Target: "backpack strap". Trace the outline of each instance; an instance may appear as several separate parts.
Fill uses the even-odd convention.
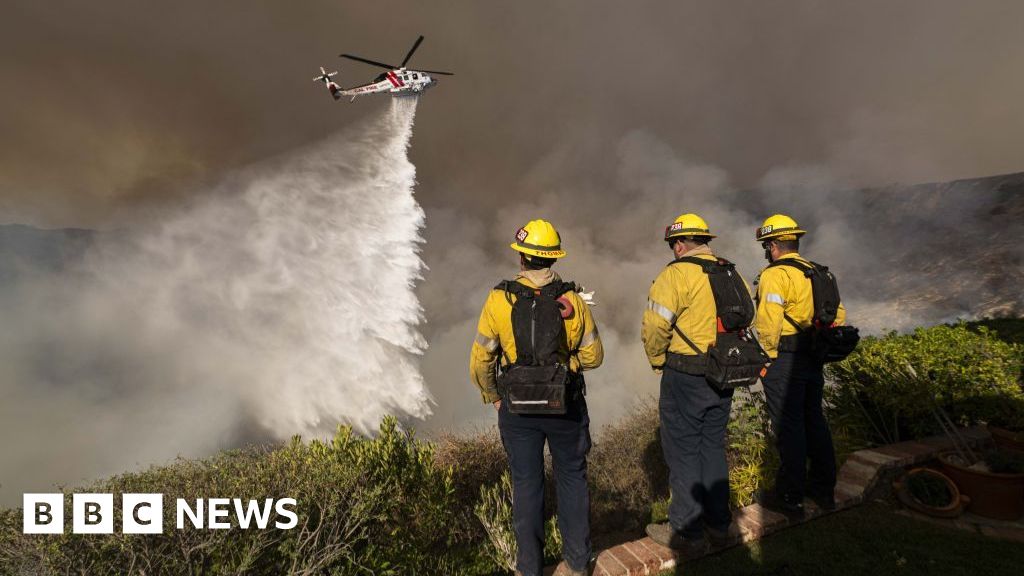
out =
[[[705,273],[709,273],[710,266],[718,265],[721,266],[734,266],[732,263],[722,258],[716,257],[716,260],[709,260],[693,256],[685,256],[673,260],[667,265],[671,265],[677,263],[689,263],[699,265]]]
[[[806,264],[798,260],[790,258],[777,260],[769,264],[768,267],[789,266],[797,269],[804,273],[805,276],[809,278],[813,274],[820,269],[827,271],[828,267],[810,261]]]
[[[820,268],[827,270],[827,267],[821,266],[813,262],[809,261],[809,265],[797,260],[790,258],[773,261],[768,267],[787,266],[798,269],[809,279]],[[811,329],[809,328],[803,328],[790,316],[784,312],[784,319],[790,323],[799,333]]]
[[[679,327],[675,324],[673,324],[672,327],[675,332],[682,338],[685,343],[691,347],[697,355],[703,354],[700,350],[691,339],[687,337]]]
[[[541,288],[541,294],[556,299],[564,294],[568,292],[576,292],[576,285],[572,282],[559,281],[548,284]]]
[[[503,291],[507,302],[511,305],[513,304],[511,296],[515,295],[517,299],[526,298],[532,298],[536,295],[534,289],[526,286],[514,280],[503,280],[493,288]]]
[[[710,266],[718,264],[732,264],[722,259],[717,259],[713,261],[692,256],[682,257],[672,260],[668,265],[670,266],[677,263],[688,263],[700,266],[705,274],[708,274]],[[698,355],[703,354],[691,339],[674,323],[671,327],[689,347]]]
[[[494,287],[495,290],[501,290],[504,294],[506,301],[512,306],[511,296],[514,295],[518,298],[532,298],[534,294],[533,290],[513,280],[503,280]],[[506,351],[502,347],[500,350],[502,358],[504,359],[504,365],[500,366],[502,371],[508,370],[512,363]]]
[[[577,288],[574,282],[565,282],[561,281],[548,284],[538,289],[532,288],[514,280],[504,280],[494,287],[495,290],[503,290],[507,295],[514,295],[518,298],[532,298],[540,294],[556,298],[568,292],[575,292]]]
[[[535,290],[515,280],[504,280],[494,287],[494,289],[504,291],[509,294],[512,294],[518,297],[533,297],[535,293]]]
[[[784,319],[790,323],[798,332],[801,332],[810,329],[808,328],[803,328],[790,316],[784,312]]]
[[[503,291],[507,302],[511,305],[513,304],[511,296],[515,295],[517,299],[528,298],[534,298],[540,295],[556,299],[568,292],[577,292],[577,285],[573,282],[558,281],[550,283],[538,289],[532,288],[514,280],[503,280],[496,285],[493,289]],[[501,353],[505,360],[506,366],[511,366],[512,362],[506,352],[502,348]]]

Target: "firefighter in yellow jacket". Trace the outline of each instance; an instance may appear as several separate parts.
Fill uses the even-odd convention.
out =
[[[725,545],[730,524],[728,469],[725,448],[725,434],[731,408],[732,389],[720,390],[711,385],[704,376],[708,347],[716,342],[718,330],[717,310],[710,282],[701,266],[677,261],[685,257],[717,261],[708,244],[715,237],[704,220],[696,214],[682,214],[666,229],[665,238],[675,258],[658,276],[650,288],[647,307],[643,315],[641,335],[645,351],[652,368],[661,372],[659,404],[660,430],[664,456],[670,471],[671,498],[668,524],[651,524],[646,529],[652,539],[687,556],[698,556],[709,548],[705,533],[713,545]]]
[[[814,313],[811,282],[800,269],[777,262],[792,259],[805,266],[811,264],[798,253],[800,238],[807,233],[789,216],[778,214],[767,218],[756,232],[756,240],[762,243],[766,259],[777,264],[763,269],[757,283],[757,312],[755,325],[762,344],[772,361],[763,380],[767,406],[772,421],[781,460],[774,491],[762,494],[762,504],[793,518],[804,517],[803,498],[808,497],[823,509],[830,510],[835,508],[833,493],[836,482],[835,454],[829,429],[822,410],[823,366],[810,351],[810,330]],[[841,326],[845,321],[846,311],[840,302],[834,323]]]
[[[540,575],[543,568],[544,515],[544,463],[543,448],[546,440],[552,456],[557,484],[558,522],[563,541],[563,555],[570,574],[585,574],[592,553],[589,531],[589,500],[586,457],[591,445],[588,415],[581,372],[598,367],[603,361],[603,347],[587,301],[570,283],[565,283],[551,268],[557,259],[565,256],[559,234],[548,221],[534,219],[518,231],[510,247],[519,253],[520,271],[513,281],[503,282],[490,292],[481,313],[470,357],[470,375],[484,402],[493,404],[498,412],[499,430],[509,460],[513,485],[513,517],[517,546],[517,572],[527,576]],[[570,374],[563,414],[524,414],[510,406],[507,391],[499,390],[497,376],[499,365],[504,372],[523,365],[565,366]],[[517,302],[522,298],[539,308],[544,306],[543,293],[556,295],[557,311],[551,319],[534,314],[525,328],[520,315],[514,318]],[[520,314],[530,315],[530,311],[520,308]]]

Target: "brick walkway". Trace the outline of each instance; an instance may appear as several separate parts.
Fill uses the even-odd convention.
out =
[[[835,495],[838,511],[861,503],[865,497],[877,484],[884,472],[924,462],[931,459],[940,451],[953,448],[951,442],[943,435],[920,440],[906,442],[855,452],[845,461],[840,470]],[[601,551],[598,556],[594,576],[629,576],[659,573],[676,567],[677,559],[671,550],[655,543],[648,537]],[[730,529],[731,541],[728,546],[712,550],[712,553],[776,532],[794,524],[784,516],[770,511],[757,504],[753,504],[734,511],[734,521]],[[991,437],[982,426],[961,431],[962,436],[974,447],[987,442]],[[806,519],[797,523],[807,522],[823,515],[822,511],[808,504]],[[560,566],[554,572],[554,576],[561,576],[564,567]],[[995,528],[990,535],[997,536]]]

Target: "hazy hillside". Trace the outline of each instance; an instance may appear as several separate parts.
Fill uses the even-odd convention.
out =
[[[833,193],[826,208],[836,212],[849,228],[850,249],[871,255],[868,268],[842,270],[849,265],[842,262],[829,263],[842,272],[844,294],[869,300],[887,299],[897,303],[901,311],[935,321],[945,314],[1018,315],[1024,312],[1021,296],[1024,277],[1024,172],[1005,175],[956,181]],[[78,261],[98,235],[94,231],[78,229],[43,230],[16,224],[0,225],[0,283],[6,283],[28,270],[56,271]],[[770,208],[750,207],[751,212],[765,213]]]
[[[1024,172],[1006,175],[911,186],[894,186],[835,196],[833,209],[839,211],[851,232],[852,249],[872,256],[853,273],[842,276],[844,294],[858,295],[866,299],[887,299],[896,303],[898,312],[922,320],[914,324],[949,320],[958,315],[996,316],[1024,314],[1024,244]]]

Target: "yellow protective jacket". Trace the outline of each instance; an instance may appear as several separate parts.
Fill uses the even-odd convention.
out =
[[[664,366],[667,352],[683,355],[694,355],[698,354],[672,328],[674,323],[704,354],[717,338],[717,312],[709,279],[700,266],[689,263],[672,263],[662,270],[650,288],[647,306],[642,318],[641,337],[650,365],[655,369],[660,369]],[[717,259],[706,245],[687,252],[684,256],[694,256],[712,261]]]
[[[477,334],[471,349],[469,368],[472,381],[480,390],[484,403],[492,403],[500,399],[496,386],[496,369],[500,356],[506,355],[509,363],[514,363],[517,357],[511,317],[512,305],[516,300],[515,296],[495,288],[489,294],[479,318]],[[574,313],[564,321],[566,340],[560,348],[559,357],[575,372],[596,368],[601,365],[604,355],[603,346],[589,307],[575,291],[564,294],[573,307]],[[558,275],[549,269],[521,272],[515,280],[531,288],[540,288],[554,281],[560,281]]]
[[[760,274],[757,289],[757,312],[755,324],[761,344],[771,359],[777,358],[780,337],[798,334],[798,329],[784,319],[784,314],[793,319],[803,330],[811,327],[814,309],[811,282],[801,271],[791,266],[766,267]],[[835,323],[840,326],[845,323],[846,313],[844,306],[840,302]],[[791,258],[808,265],[808,261],[795,252],[781,256],[779,260]]]

